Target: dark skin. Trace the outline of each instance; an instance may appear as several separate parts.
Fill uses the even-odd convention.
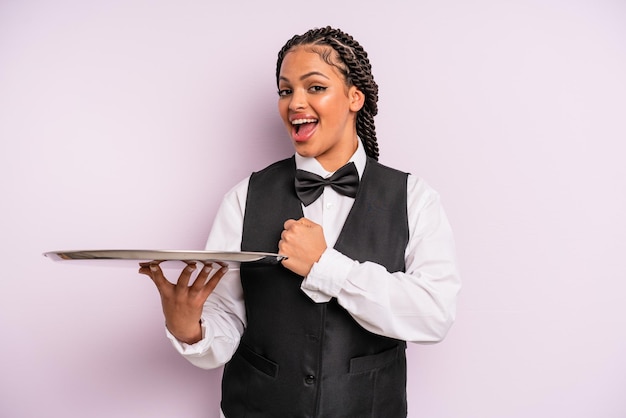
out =
[[[179,341],[192,344],[202,339],[200,320],[204,303],[208,297],[213,291],[223,276],[228,270],[227,265],[215,270],[211,264],[203,265],[195,280],[189,285],[192,275],[196,269],[196,262],[189,262],[182,271],[176,283],[171,283],[166,279],[158,261],[144,263],[140,263],[139,273],[147,275],[153,280],[161,297],[162,306],[167,328]]]
[[[281,263],[288,269],[302,276],[308,275],[314,263],[318,262],[323,252],[327,249],[322,227],[310,220],[303,217],[298,220],[290,219],[285,222],[283,231],[278,246],[279,253],[289,257]]]

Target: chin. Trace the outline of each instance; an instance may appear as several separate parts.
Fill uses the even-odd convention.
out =
[[[294,146],[295,151],[300,155],[304,157],[315,157],[315,153],[308,147],[306,143],[302,142],[294,142],[293,146]]]
[[[302,157],[308,158],[312,158],[316,157],[316,155],[311,153],[299,151],[300,150],[296,150],[296,153],[300,155]]]

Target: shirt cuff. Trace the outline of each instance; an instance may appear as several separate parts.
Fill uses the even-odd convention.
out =
[[[210,331],[205,324],[204,319],[201,319],[202,339],[194,344],[189,344],[179,341],[166,327],[165,329],[167,338],[169,339],[174,347],[180,354],[185,355],[197,355],[201,354],[205,352],[209,349],[211,341],[213,340],[213,335]]]
[[[313,266],[307,277],[302,282],[301,289],[313,300],[318,303],[327,302],[333,297],[337,297],[344,285],[352,268],[358,263],[334,249],[326,249],[318,261]]]

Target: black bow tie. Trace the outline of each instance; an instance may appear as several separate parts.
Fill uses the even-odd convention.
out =
[[[330,177],[326,179],[320,176],[300,169],[296,170],[295,187],[297,196],[306,207],[314,202],[323,192],[325,186],[329,185],[337,192],[343,195],[354,198],[357,193],[359,181],[358,173],[355,164],[352,162],[342,167],[338,170]]]

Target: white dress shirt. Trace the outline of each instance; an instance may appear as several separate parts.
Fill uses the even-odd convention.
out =
[[[323,303],[334,297],[354,318],[364,328],[374,333],[410,342],[433,343],[443,339],[454,320],[457,294],[460,288],[460,280],[457,272],[453,237],[448,221],[440,203],[438,194],[419,178],[409,174],[407,184],[408,202],[409,240],[405,253],[406,272],[389,273],[383,266],[371,262],[359,263],[333,249],[355,199],[337,194],[331,187],[326,187],[321,197],[303,210],[304,216],[322,226],[328,248],[301,283],[301,288],[314,302]],[[246,324],[244,298],[238,269],[231,268],[222,279],[205,304],[201,320],[203,340],[191,345],[179,341],[168,332],[168,337],[176,349],[194,365],[204,368],[215,368],[228,362],[237,348]],[[207,242],[206,250],[227,251],[240,251],[247,192],[249,178],[246,178],[227,193],[219,209]],[[305,158],[295,154],[296,167],[326,177],[332,176],[313,158]],[[359,146],[352,158],[361,177],[366,163],[366,155],[360,141]]]

